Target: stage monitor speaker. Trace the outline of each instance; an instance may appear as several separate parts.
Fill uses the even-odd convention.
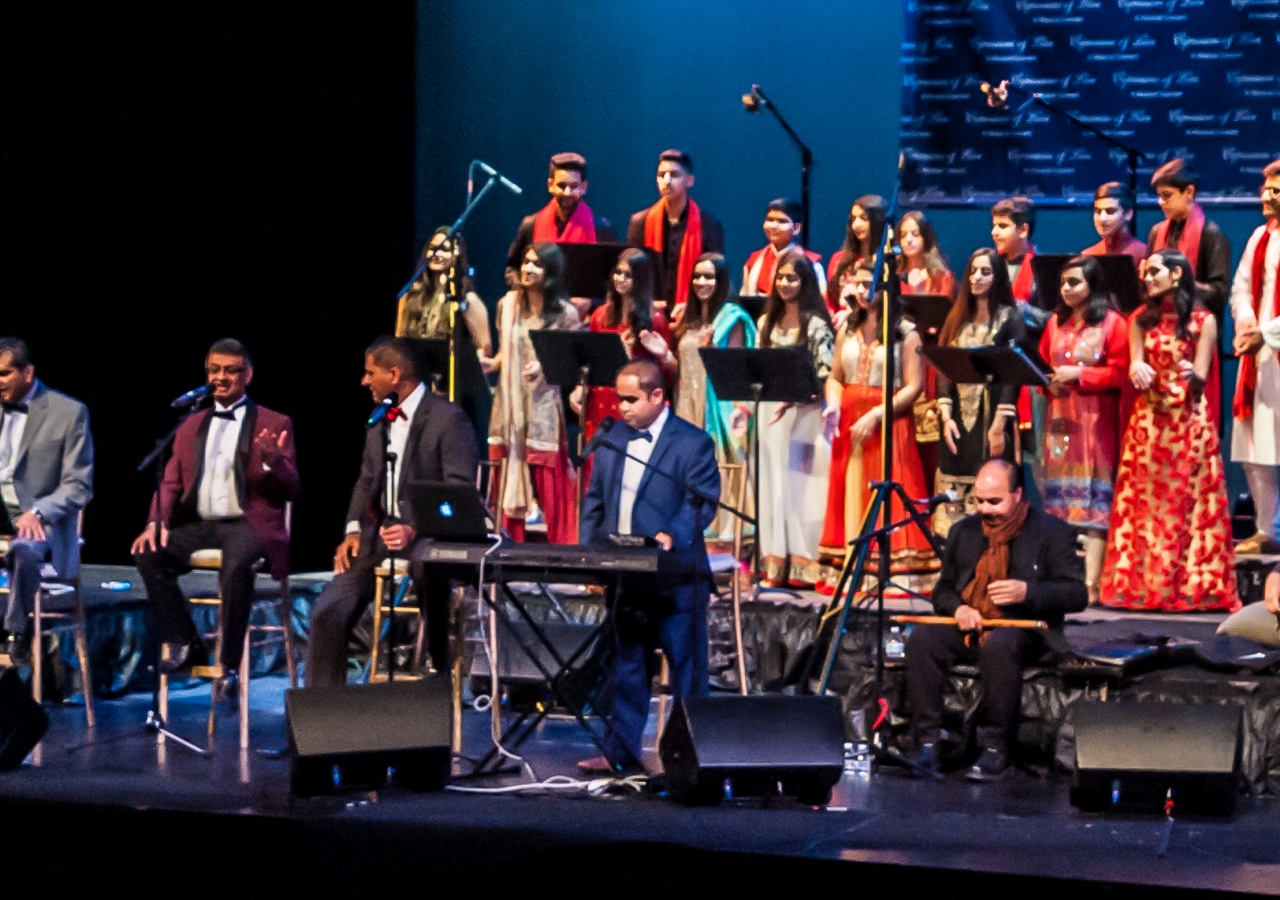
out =
[[[291,749],[291,791],[300,797],[331,793],[347,787],[376,788],[386,783],[392,769],[395,780],[412,790],[441,789],[450,775],[452,719],[449,680],[444,676],[430,676],[423,680],[286,691],[285,702]]]
[[[40,705],[34,701],[29,690],[15,668],[9,667],[0,671],[0,772],[18,768],[47,731],[49,724],[48,716]]]
[[[674,796],[691,803],[713,803],[724,797],[765,796],[780,792],[816,806],[826,803],[843,770],[844,734],[840,704],[837,697],[773,696],[687,698],[678,702],[666,727],[659,750],[665,774]]]
[[[1076,766],[1071,789],[1071,804],[1083,810],[1100,811],[1114,805],[1160,807],[1171,789],[1176,810],[1228,816],[1233,810],[1241,779],[1241,748],[1242,708],[1234,705],[1112,701],[1076,703],[1073,711],[1076,733]]]

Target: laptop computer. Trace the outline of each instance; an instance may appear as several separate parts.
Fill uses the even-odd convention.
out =
[[[490,531],[489,517],[478,491],[473,485],[463,484],[419,481],[410,483],[406,489],[413,513],[413,525],[419,537],[445,542],[466,543],[488,543]]]

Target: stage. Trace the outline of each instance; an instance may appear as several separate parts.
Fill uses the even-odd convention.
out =
[[[1032,889],[1042,896],[1079,896],[1082,889],[1123,891],[1128,896],[1245,892],[1280,894],[1280,807],[1274,792],[1240,798],[1233,818],[1178,817],[1165,857],[1158,854],[1165,821],[1157,812],[1080,813],[1069,805],[1067,777],[1032,766],[997,784],[973,786],[956,770],[937,782],[912,778],[889,766],[868,777],[846,771],[825,810],[805,807],[790,799],[729,800],[714,808],[687,808],[655,790],[588,796],[584,790],[492,795],[455,792],[412,794],[400,788],[309,799],[290,797],[287,762],[263,752],[284,746],[283,676],[267,675],[252,681],[251,751],[238,750],[235,716],[223,714],[207,760],[169,741],[161,749],[144,726],[151,695],[141,691],[98,701],[99,726],[90,734],[79,705],[49,706],[51,730],[21,769],[0,775],[1,832],[9,861],[39,865],[51,893],[100,882],[108,870],[136,885],[199,896],[274,889],[348,896],[375,888],[434,884],[444,874],[477,888],[615,890],[621,872],[637,890],[695,887],[750,889],[768,883],[854,895],[926,887],[950,896],[990,896],[993,889]],[[595,748],[572,720],[552,718],[520,749],[531,770],[454,782],[460,788],[494,788],[559,776],[577,777],[575,761],[595,754]],[[1067,629],[1093,638],[1157,628],[1208,635],[1216,617],[1130,617],[1090,610]],[[176,732],[204,746],[209,689],[201,684],[172,694],[170,724]],[[782,602],[751,604],[749,633],[757,643],[795,616],[812,616],[804,598],[775,597]],[[465,711],[463,756],[474,759],[488,750],[488,714]],[[651,716],[645,763],[658,771]]]

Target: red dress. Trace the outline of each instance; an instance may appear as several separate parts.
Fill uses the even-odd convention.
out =
[[[881,426],[877,426],[859,448],[853,446],[849,430],[864,414],[882,404],[884,352],[878,340],[866,346],[860,332],[841,331],[832,375],[843,383],[840,425],[833,440],[826,509],[819,551],[824,560],[840,565],[847,554],[847,542],[859,534],[872,498],[870,482],[881,480],[883,463]],[[929,496],[915,441],[914,416],[909,412],[894,420],[892,478],[900,482],[910,498]],[[892,532],[890,541],[892,566],[896,570],[925,568],[937,564],[931,543],[920,529],[909,525]],[[822,594],[834,589],[836,573],[824,566]],[[907,514],[897,499],[891,504],[894,522],[905,518]],[[902,345],[895,347],[896,368],[900,374]]]
[[[591,439],[603,419],[607,417],[620,418],[619,397],[614,387],[589,387],[584,420],[584,442]],[[624,334],[630,326],[626,323],[617,326],[607,327],[608,303],[597,308],[592,314],[589,321],[589,331],[596,332]],[[651,330],[663,338],[668,347],[672,347],[672,336],[664,315],[660,312],[653,312]],[[637,338],[629,347],[629,358],[656,358],[643,347]],[[584,485],[589,483],[591,468],[589,459],[584,467]],[[671,395],[669,383],[667,394]]]
[[[1206,399],[1189,400],[1186,381],[1178,377],[1178,361],[1194,358],[1197,340],[1210,313],[1199,306],[1192,311],[1188,338],[1178,339],[1172,306],[1167,304],[1160,322],[1144,335],[1145,360],[1156,372],[1152,388],[1138,395],[1123,438],[1105,559],[1100,584],[1101,602],[1109,606],[1175,612],[1233,609],[1238,603],[1223,460],[1216,425],[1209,417]]]

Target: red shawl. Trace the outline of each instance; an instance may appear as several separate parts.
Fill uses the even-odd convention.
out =
[[[676,304],[686,303],[695,262],[702,253],[702,227],[700,209],[690,197],[687,201],[687,214],[686,227],[680,249],[677,267],[676,294],[675,298],[664,298]],[[663,222],[666,215],[665,202],[660,200],[647,211],[644,226],[644,246],[660,255],[664,249],[663,232]]]
[[[556,201],[552,200],[536,214],[533,225],[532,241],[537,242],[552,242],[559,241],[577,243],[596,243],[596,236],[593,213],[585,202],[579,202],[561,232],[559,228],[556,215],[558,208]]]
[[[1244,354],[1239,357],[1239,367],[1236,389],[1233,400],[1232,414],[1235,419],[1248,420],[1252,418],[1258,371],[1256,354]],[[1257,244],[1251,264],[1251,288],[1253,313],[1256,322],[1260,311],[1265,272],[1265,261],[1276,219],[1267,223]],[[1273,283],[1273,309],[1280,313],[1280,272]]]
[[[1183,253],[1189,262],[1193,276],[1198,272],[1198,255],[1202,233],[1206,220],[1204,212],[1198,203],[1192,203],[1182,232],[1175,249]],[[1147,250],[1149,254],[1168,247],[1168,233],[1172,222],[1167,219],[1157,225],[1153,231],[1155,238]]]

